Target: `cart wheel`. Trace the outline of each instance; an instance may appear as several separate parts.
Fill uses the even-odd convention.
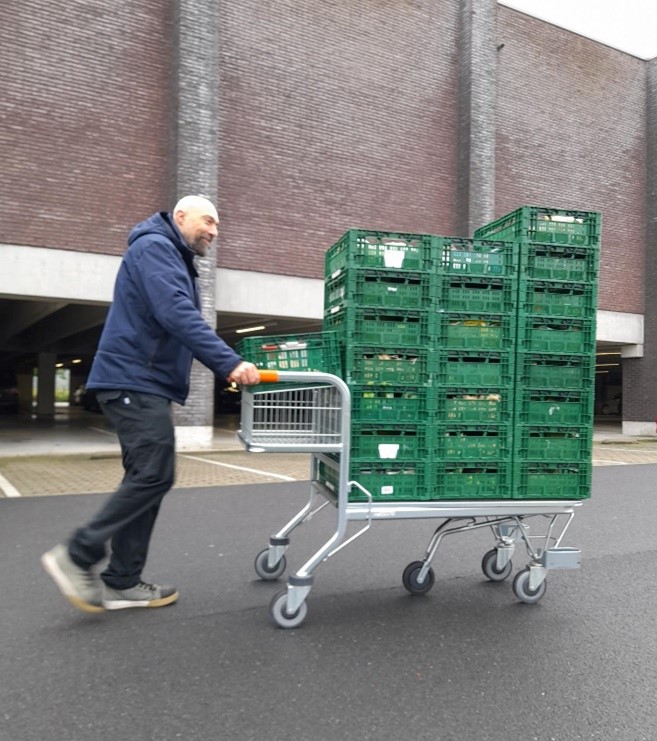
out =
[[[287,601],[287,588],[275,594],[270,604],[271,615],[274,622],[278,627],[289,629],[295,628],[301,625],[305,619],[307,612],[307,605],[305,600],[294,613],[288,613],[286,609]]]
[[[502,569],[497,569],[497,552],[495,548],[486,553],[483,557],[481,565],[483,573],[490,581],[497,582],[504,581],[512,573],[512,563],[510,559]]]
[[[528,604],[533,604],[539,601],[545,593],[547,587],[547,583],[545,579],[535,590],[530,590],[529,583],[530,569],[527,567],[518,573],[515,578],[513,584],[513,589],[514,593],[519,600]]]
[[[286,568],[286,560],[284,554],[277,564],[271,569],[268,567],[268,557],[269,549],[267,548],[257,554],[254,564],[255,570],[258,576],[264,580],[275,580],[282,575]]]
[[[402,576],[402,581],[404,586],[408,592],[414,595],[419,595],[427,593],[433,587],[435,580],[435,576],[432,568],[430,567],[426,575],[424,582],[420,583],[416,580],[424,564],[421,560],[410,563],[405,569]]]

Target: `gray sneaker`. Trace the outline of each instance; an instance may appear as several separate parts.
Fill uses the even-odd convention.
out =
[[[162,607],[176,602],[180,593],[172,586],[161,586],[140,582],[134,587],[122,590],[111,588],[104,584],[103,591],[103,604],[106,609],[113,610],[141,607]]]
[[[84,569],[76,565],[70,557],[67,545],[59,544],[52,549],[42,555],[41,560],[44,569],[51,576],[62,593],[74,606],[83,611],[92,613],[103,612],[102,592],[100,579],[92,571]]]

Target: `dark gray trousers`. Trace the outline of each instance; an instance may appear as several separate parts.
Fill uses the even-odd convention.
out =
[[[99,391],[97,395],[104,414],[116,431],[121,445],[123,466],[125,473],[121,484],[89,523],[75,531],[68,544],[72,560],[80,567],[88,568],[102,560],[106,554],[106,543],[111,540],[110,560],[101,577],[108,586],[118,589],[130,588],[141,581],[141,574],[145,564],[152,532],[163,496],[173,486],[175,474],[175,441],[170,402],[163,397],[130,391]]]

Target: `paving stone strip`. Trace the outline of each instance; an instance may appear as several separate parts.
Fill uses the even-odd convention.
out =
[[[120,457],[110,455],[88,456],[47,456],[0,458],[0,496],[5,496],[2,478],[23,497],[68,494],[100,493],[113,491],[120,483],[123,473]],[[176,489],[229,486],[258,483],[278,483],[284,480],[309,480],[310,463],[308,454],[273,454],[259,455],[236,452],[214,453],[177,454],[176,459]]]
[[[118,486],[123,474],[120,457],[112,454],[44,456],[23,456],[11,458],[0,458],[0,497],[11,496],[27,497],[111,492]],[[259,483],[276,483],[287,480],[310,480],[310,456],[306,454],[285,454],[281,453],[251,454],[241,451],[213,451],[209,452],[179,453],[176,458],[176,489],[230,486]],[[593,444],[593,466],[657,464],[657,444],[652,440],[625,442],[611,440]]]

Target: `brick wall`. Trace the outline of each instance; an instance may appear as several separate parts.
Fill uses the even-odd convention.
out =
[[[0,144],[2,217],[0,223],[0,242],[118,254],[123,252],[128,227],[161,207],[168,196],[170,131],[168,105],[172,35],[168,3],[86,0],[64,3],[47,0],[21,0],[1,15],[0,44],[3,51],[0,72]]]
[[[317,278],[323,275],[323,252],[348,228],[353,226],[451,234],[455,227],[458,1],[345,0],[323,4],[312,0],[242,0],[238,3],[220,3],[220,150],[219,207],[223,218],[218,251],[220,265]]]
[[[602,211],[603,225],[599,309],[642,313],[645,228],[645,110],[646,62],[500,5],[498,11],[498,43],[505,43],[498,56],[496,184],[496,213],[497,217],[525,203]]]
[[[457,180],[460,0],[341,0],[330,4],[307,0],[244,0],[219,3],[219,205],[223,223],[217,248],[220,266],[320,278],[324,251],[346,228],[354,226],[451,234],[459,232]],[[172,80],[175,61],[172,3],[77,1],[66,5],[40,0],[23,0],[0,23],[0,43],[5,52],[0,70],[0,158],[2,162],[0,242],[122,253],[128,227],[156,209],[171,206],[174,172]],[[603,246],[600,309],[643,312],[643,249],[645,230],[645,62],[500,5],[497,10],[497,67],[495,216],[528,202],[603,211]]]
[[[647,122],[646,161],[647,174],[646,195],[646,215],[645,304],[649,309],[644,316],[644,358],[623,359],[623,418],[630,420],[653,420],[657,415],[657,316],[651,308],[657,304],[657,233],[657,58],[646,63],[647,85],[646,104]]]

